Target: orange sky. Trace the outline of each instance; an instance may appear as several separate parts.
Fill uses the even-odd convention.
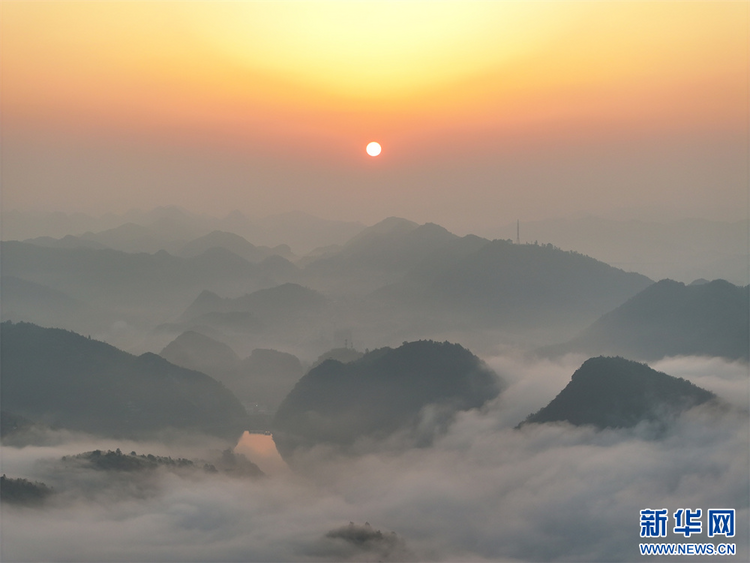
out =
[[[2,2],[3,206],[12,209],[44,204],[56,209],[101,212],[169,204],[221,214],[236,208],[258,216],[297,208],[328,217],[374,222],[390,214],[435,221],[457,229],[472,230],[470,225],[583,212],[608,213],[620,208],[673,207],[681,213],[733,219],[746,213],[748,106],[748,3],[744,2],[115,2]],[[384,153],[374,160],[364,154],[369,140],[381,141]]]

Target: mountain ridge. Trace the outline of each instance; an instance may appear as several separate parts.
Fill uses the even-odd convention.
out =
[[[621,355],[644,360],[655,360],[667,356],[690,355],[718,356],[733,360],[749,360],[750,286],[740,287],[723,280],[688,285],[665,278],[646,288],[619,306],[605,314],[567,343],[541,348],[539,354],[553,356],[571,352],[594,354]]]
[[[205,433],[229,439],[237,439],[247,424],[247,414],[237,398],[223,385],[201,372],[181,368],[152,353],[135,356],[107,344],[64,329],[45,328],[29,323],[4,322],[0,326],[2,354],[3,392],[0,398],[2,410],[55,427],[117,437],[143,437],[172,428],[180,430]]]

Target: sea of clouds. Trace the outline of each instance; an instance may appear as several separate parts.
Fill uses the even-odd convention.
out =
[[[305,453],[295,464],[296,471],[276,467],[266,478],[252,480],[212,474],[183,475],[162,471],[146,475],[126,476],[80,468],[60,469],[59,457],[96,449],[116,449],[203,460],[220,451],[220,444],[186,440],[163,443],[133,443],[69,434],[45,446],[2,447],[2,473],[45,482],[58,492],[44,508],[2,506],[0,559],[4,561],[393,561],[639,561],[639,510],[647,508],[719,508],[736,507],[737,535],[729,541],[737,544],[737,555],[721,561],[747,561],[750,481],[747,365],[706,358],[671,358],[652,364],[655,369],[690,380],[714,392],[734,407],[730,409],[697,408],[685,413],[667,433],[656,439],[647,427],[600,431],[561,424],[514,426],[547,403],[564,387],[584,358],[571,356],[558,361],[532,361],[506,356],[487,361],[509,385],[502,395],[482,409],[462,413],[432,448],[399,449],[397,436],[377,447],[363,442],[359,456],[344,455],[323,447]],[[671,530],[665,541],[681,541]],[[708,541],[704,533],[691,541]]]

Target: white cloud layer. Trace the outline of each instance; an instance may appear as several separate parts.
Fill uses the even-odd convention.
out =
[[[280,473],[256,481],[204,475],[185,477],[164,473],[145,483],[127,486],[105,474],[61,472],[54,463],[38,461],[97,448],[200,458],[210,446],[199,444],[164,445],[81,441],[47,447],[3,448],[2,471],[9,476],[41,480],[62,492],[46,509],[2,507],[2,561],[252,561],[408,559],[430,560],[557,561],[639,561],[639,510],[650,508],[737,508],[737,555],[721,561],[748,561],[748,506],[749,478],[747,413],[739,410],[722,414],[704,408],[688,411],[662,440],[651,440],[644,429],[597,431],[565,425],[532,425],[516,431],[512,428],[529,413],[543,406],[562,389],[579,363],[577,358],[529,364],[503,357],[488,362],[510,382],[503,396],[483,410],[463,413],[432,449],[393,450],[344,459],[320,448],[307,454],[304,474]],[[747,378],[738,365],[699,359],[682,358],[662,361],[655,368],[690,379],[720,394],[747,391]],[[347,542],[344,533],[326,538],[326,534],[351,522],[381,530],[386,537],[373,552]],[[680,541],[672,533],[665,541]],[[704,533],[695,541],[708,541]]]

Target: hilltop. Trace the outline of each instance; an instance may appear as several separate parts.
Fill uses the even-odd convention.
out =
[[[457,411],[477,408],[497,396],[503,386],[497,375],[469,351],[457,344],[420,341],[403,344],[400,348],[381,348],[365,354],[360,358],[345,364],[329,359],[308,372],[283,401],[274,418],[273,435],[280,453],[287,459],[297,449],[323,444],[345,447],[351,446],[360,438],[381,440],[400,430],[406,431],[415,445],[429,445],[436,433],[441,431]],[[432,418],[419,428],[420,415],[430,407]]]
[[[596,357],[588,360],[573,374],[570,382],[548,405],[528,417],[522,424],[556,422],[568,422],[574,425],[592,425],[598,428],[623,428],[632,427],[644,421],[663,422],[694,406],[716,399],[715,395],[681,378],[677,378],[655,370],[646,365],[619,357]]]

